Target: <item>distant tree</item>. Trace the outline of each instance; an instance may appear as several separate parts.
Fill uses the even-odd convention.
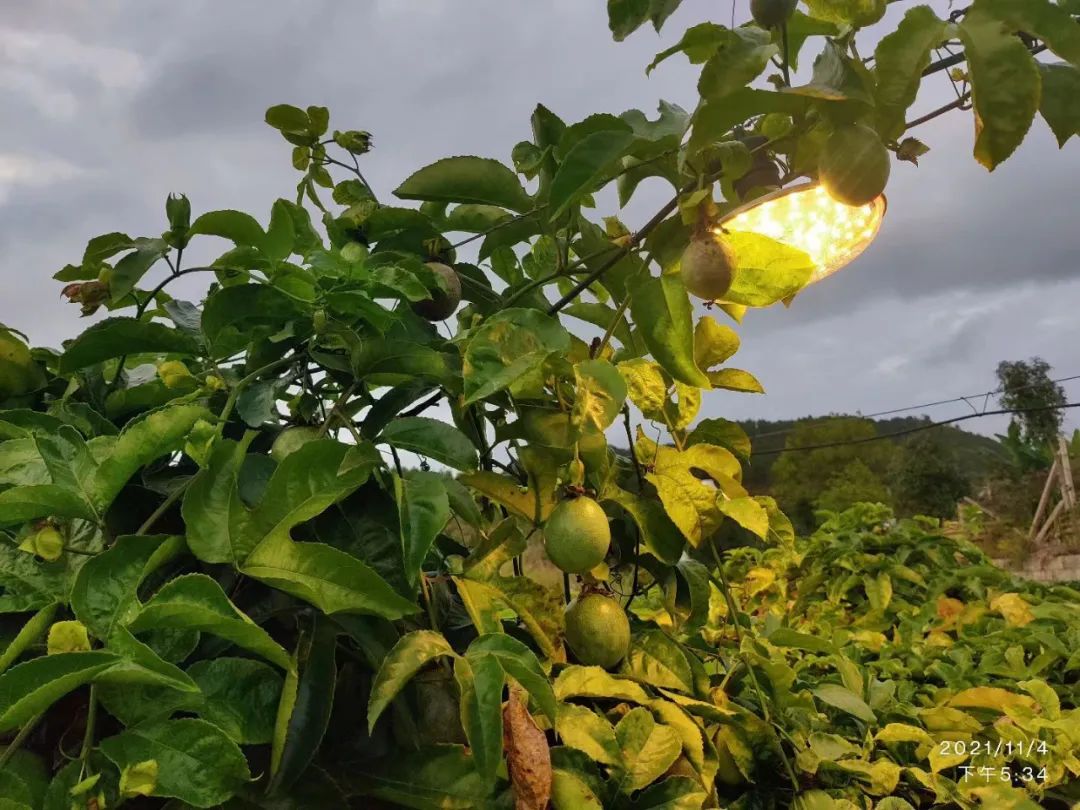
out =
[[[891,482],[891,488],[897,511],[903,515],[926,515],[942,518],[955,517],[957,502],[971,492],[971,484],[961,469],[953,452],[936,437],[930,433],[922,433],[905,443],[897,457]]]
[[[1063,417],[1060,407],[1067,403],[1063,388],[1050,377],[1051,366],[1044,360],[1035,356],[1027,361],[1006,361],[999,363],[996,371],[1002,393],[1000,399],[1003,406],[1010,409],[1043,409],[1014,414],[1012,422],[1019,427],[1021,440],[1036,447],[1045,447],[1056,441],[1061,428]]]
[[[828,480],[826,488],[819,494],[814,504],[816,510],[843,511],[860,502],[890,503],[892,499],[889,489],[879,476],[865,463],[860,459],[855,459]]]
[[[827,419],[810,421],[797,425],[788,436],[785,446],[790,452],[783,453],[772,469],[772,492],[788,515],[800,530],[806,531],[816,527],[814,512],[819,508],[834,509],[850,493],[857,490],[867,496],[853,499],[844,505],[867,499],[890,503],[885,483],[896,447],[888,441],[859,442],[875,437],[878,431],[872,421],[856,417],[832,417]],[[795,448],[834,443],[839,446],[800,451]],[[861,462],[862,469],[847,469],[856,461]],[[821,501],[823,494],[831,490],[831,494],[826,497],[827,505]]]

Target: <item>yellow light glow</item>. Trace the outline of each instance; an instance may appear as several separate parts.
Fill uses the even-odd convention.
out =
[[[778,191],[753,201],[746,206],[733,212],[720,222],[714,232],[735,231],[759,233],[806,252],[817,265],[809,283],[815,283],[844,267],[860,255],[876,237],[887,207],[884,194],[864,206],[850,206],[833,199],[820,185],[808,184]]]

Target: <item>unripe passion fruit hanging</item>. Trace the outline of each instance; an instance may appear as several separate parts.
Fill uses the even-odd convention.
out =
[[[456,310],[461,300],[461,282],[457,273],[449,266],[440,262],[428,262],[427,267],[437,274],[445,281],[447,289],[445,293],[440,290],[432,292],[432,298],[413,303],[412,308],[414,312],[429,321],[441,321],[451,316]]]
[[[618,664],[626,655],[630,641],[630,631],[628,619],[624,610],[615,599],[596,592],[580,595],[566,610],[566,640],[575,656],[582,664],[610,668]]]
[[[837,129],[826,141],[819,157],[819,180],[831,197],[847,205],[860,206],[871,202],[883,192],[888,182],[891,165],[888,151],[874,130],[862,125],[854,124]]]
[[[584,496],[563,501],[555,507],[544,526],[545,548],[548,557],[558,568],[567,573],[582,574],[594,568],[603,561],[611,542],[610,529],[606,514],[595,500]]]
[[[722,298],[731,286],[735,269],[735,258],[721,237],[708,233],[694,237],[682,254],[680,272],[683,283],[689,292],[699,298],[710,301]]]
[[[787,21],[794,11],[798,0],[751,0],[750,7],[752,19],[760,26],[769,29],[778,27]]]

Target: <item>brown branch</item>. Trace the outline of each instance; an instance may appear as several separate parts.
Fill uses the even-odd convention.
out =
[[[966,108],[971,97],[971,93],[969,91],[953,101],[946,104],[928,113],[905,124],[905,131],[928,122],[954,109]]]

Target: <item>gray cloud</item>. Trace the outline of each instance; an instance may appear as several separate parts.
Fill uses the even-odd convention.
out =
[[[288,146],[261,122],[265,107],[277,102],[329,105],[333,126],[369,128],[377,138],[365,172],[384,196],[415,168],[449,154],[471,153],[507,159],[515,142],[530,136],[528,117],[538,100],[573,122],[595,111],[620,112],[633,106],[652,114],[660,98],[693,108],[697,69],[674,57],[647,79],[643,67],[689,25],[712,16],[728,22],[728,3],[687,0],[660,37],[645,29],[621,44],[610,41],[603,0],[533,3],[498,0],[377,0],[361,4],[311,0],[151,3],[134,0],[44,0],[7,9],[0,30],[0,97],[7,124],[0,136],[0,158],[16,162],[18,178],[0,176],[0,253],[6,294],[0,320],[23,326],[40,342],[55,344],[81,324],[74,309],[60,305],[52,272],[80,256],[87,238],[107,230],[153,235],[163,229],[162,203],[169,192],[186,191],[198,210],[245,208],[264,220],[274,197],[290,194],[297,178],[288,161]],[[1062,373],[1080,373],[1073,347],[1080,337],[1073,313],[1080,301],[1080,241],[1074,231],[1080,149],[1074,141],[1060,153],[1041,122],[1017,155],[991,175],[973,161],[971,113],[953,113],[918,130],[932,149],[919,168],[897,164],[890,187],[890,210],[880,238],[853,267],[801,294],[792,308],[753,313],[742,327],[740,365],[760,375],[770,394],[763,398],[717,392],[706,399],[709,413],[769,417],[859,409],[867,411],[990,388],[997,360],[1043,354]],[[647,182],[624,213],[619,213],[631,228],[641,224],[671,192],[658,182]],[[940,75],[926,86],[916,112],[929,110],[952,96]],[[813,61],[808,49],[802,61],[804,75]],[[197,281],[182,292],[197,298]]]

